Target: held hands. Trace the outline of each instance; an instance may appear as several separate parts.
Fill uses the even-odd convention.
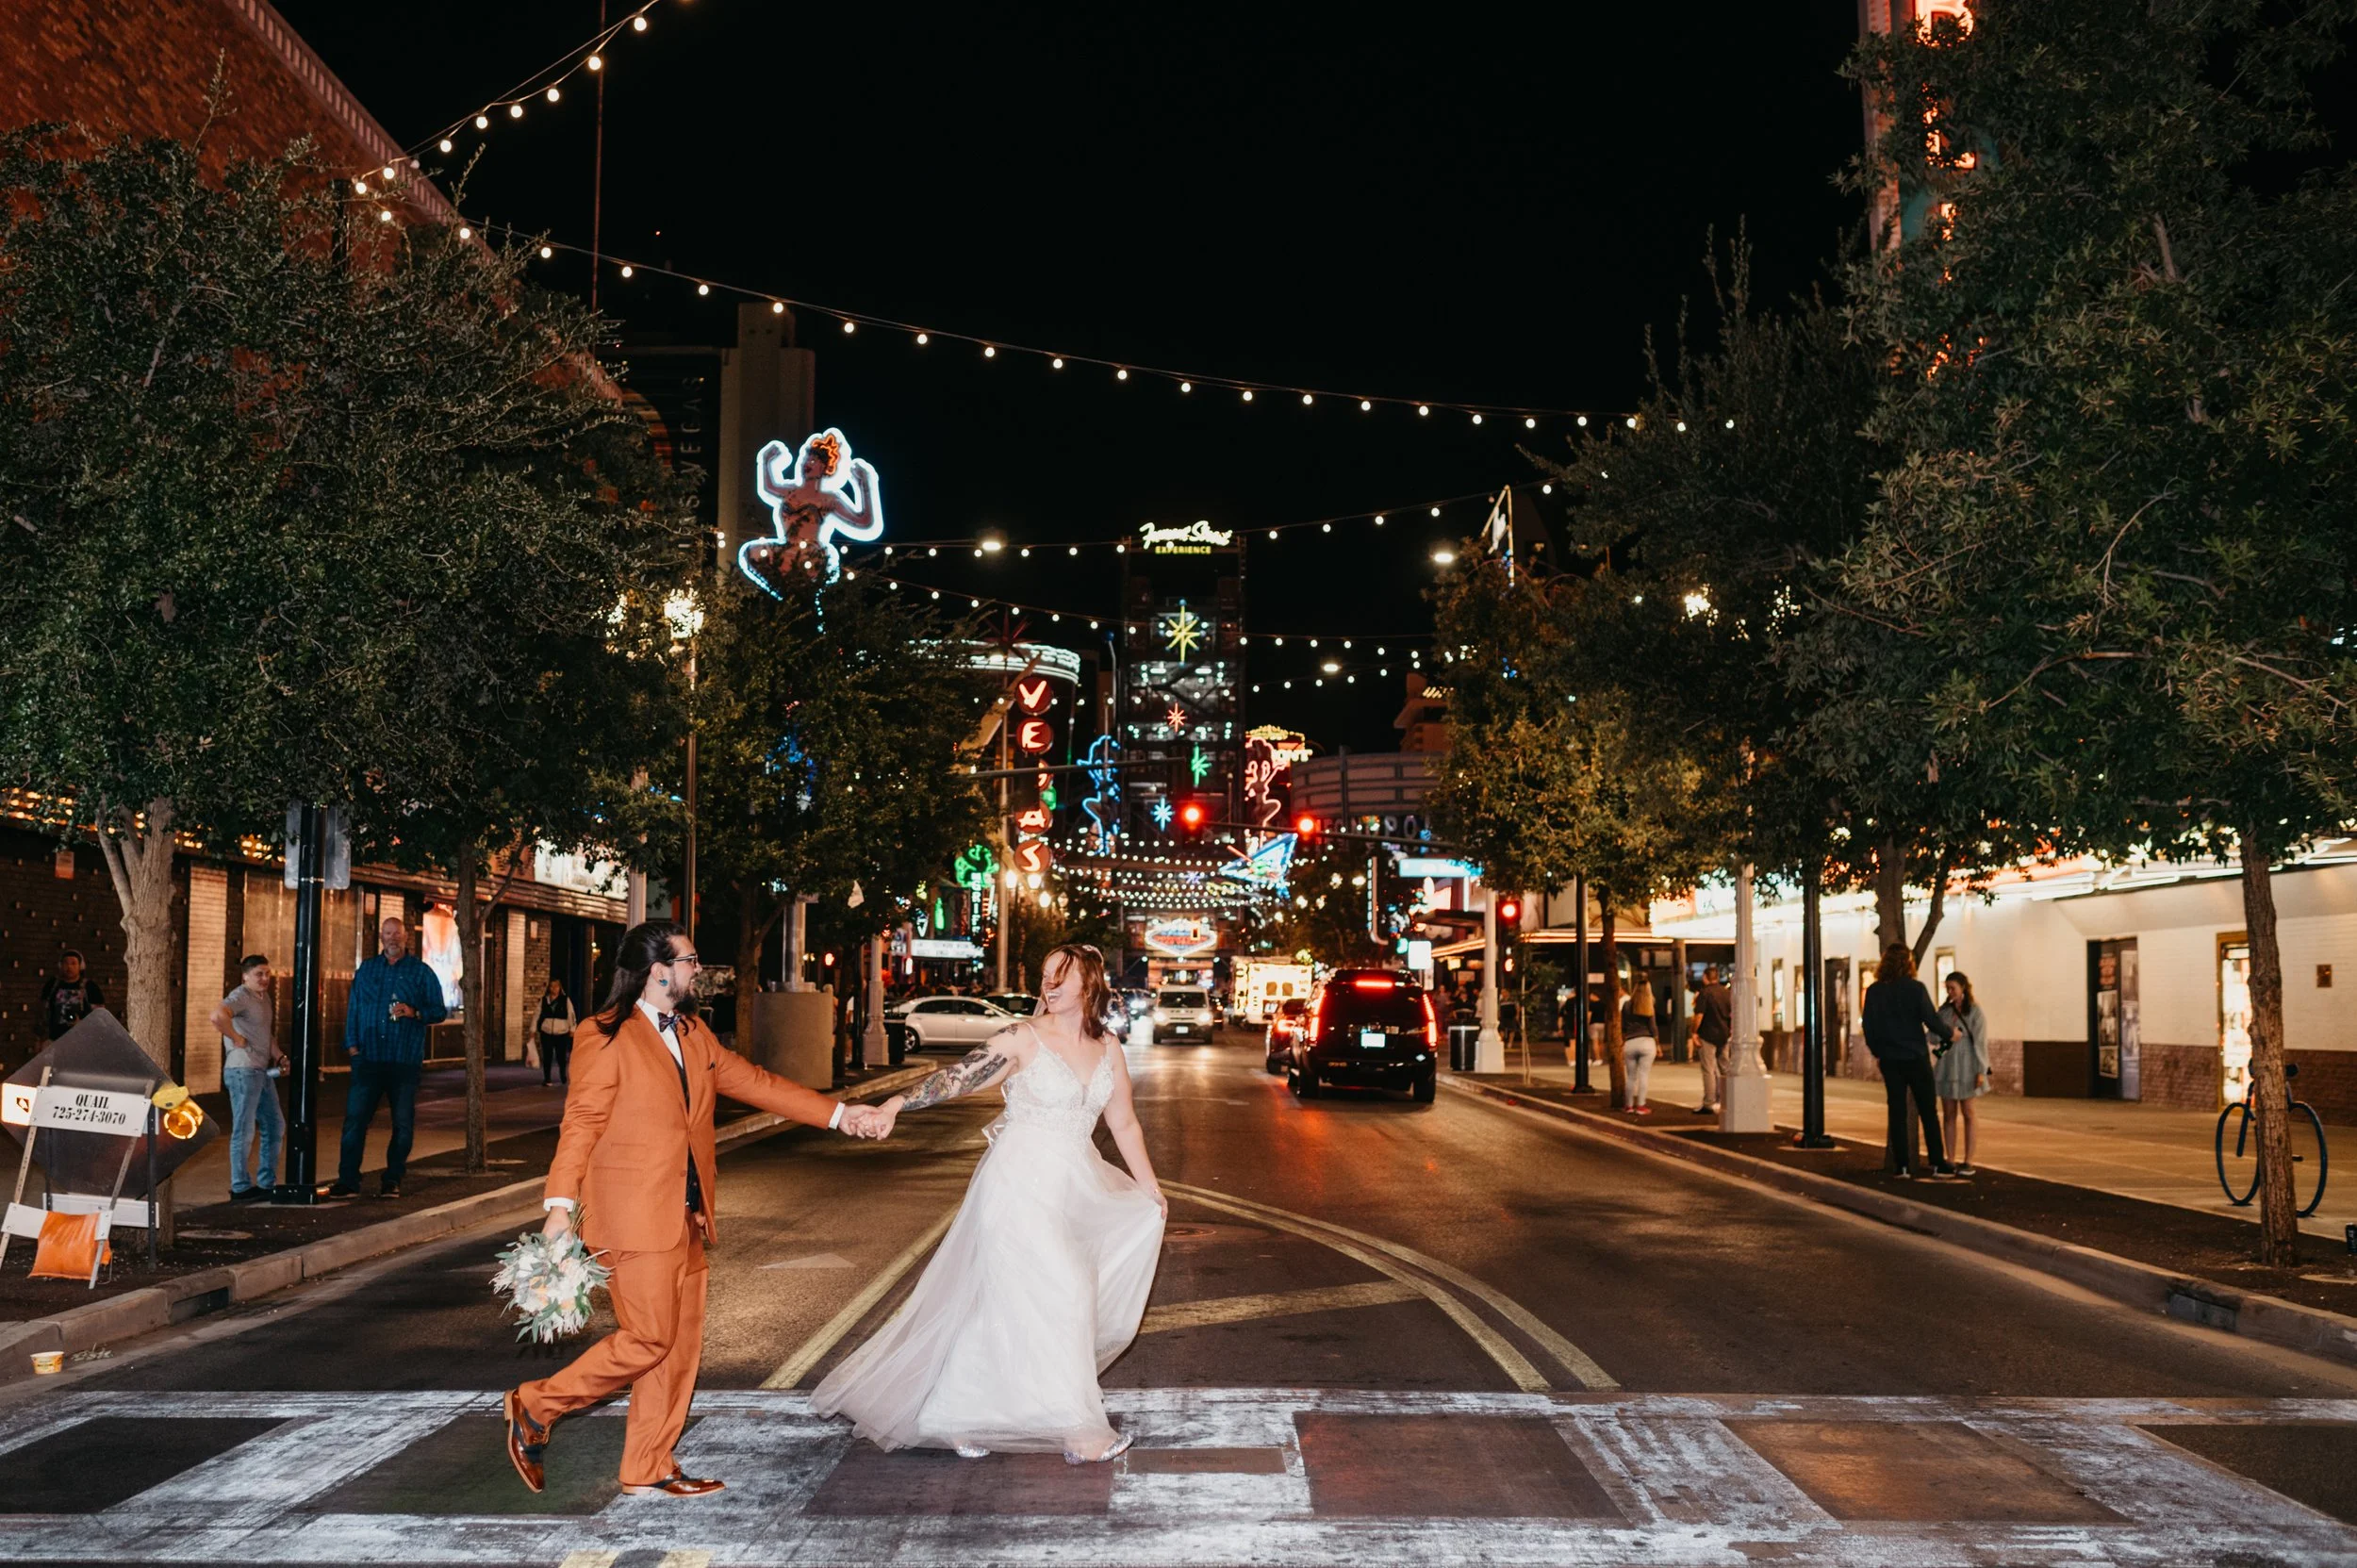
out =
[[[837,1129],[847,1136],[873,1140],[882,1140],[892,1131],[899,1102],[898,1097],[883,1106],[846,1105]]]

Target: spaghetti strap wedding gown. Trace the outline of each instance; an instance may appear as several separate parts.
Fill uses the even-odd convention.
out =
[[[1164,1226],[1159,1205],[1126,1174],[1098,1156],[1091,1138],[1114,1085],[1109,1054],[1086,1081],[1043,1042],[1030,1063],[1002,1085],[1005,1112],[985,1134],[990,1143],[944,1241],[901,1310],[821,1382],[810,1399],[815,1412],[849,1415],[860,1435],[887,1449],[910,1446],[1100,1454],[1113,1440],[1096,1378],[1134,1339],[1149,1293]]]

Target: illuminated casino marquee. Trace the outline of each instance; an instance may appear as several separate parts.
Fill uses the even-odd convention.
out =
[[[1140,543],[1149,553],[1161,554],[1208,554],[1214,549],[1231,548],[1235,538],[1235,531],[1215,529],[1204,519],[1181,527],[1148,523],[1141,529]]]

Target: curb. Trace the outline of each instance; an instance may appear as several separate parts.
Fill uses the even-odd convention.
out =
[[[1806,1199],[1955,1245],[1978,1254],[2044,1273],[2123,1304],[2294,1351],[2357,1366],[2357,1318],[2174,1272],[2024,1230],[1928,1205],[1660,1131],[1624,1124],[1586,1112],[1443,1074],[1442,1083],[1454,1092],[1545,1115],[1589,1135],[1614,1140],[1722,1176]]]
[[[367,1259],[411,1247],[477,1225],[538,1213],[545,1177],[534,1178],[227,1266],[195,1273],[22,1323],[0,1326],[0,1386],[31,1377],[31,1354],[51,1351],[77,1354],[267,1295]],[[755,1113],[716,1130],[716,1150],[724,1151],[794,1124],[772,1113]],[[885,1098],[936,1069],[928,1065],[883,1075],[844,1094],[849,1103]]]

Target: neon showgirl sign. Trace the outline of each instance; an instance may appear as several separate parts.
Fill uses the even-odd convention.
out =
[[[798,450],[778,439],[766,443],[756,457],[756,487],[773,515],[773,536],[745,542],[738,554],[740,571],[774,597],[784,572],[798,555],[809,566],[813,550],[823,555],[825,581],[835,582],[842,569],[838,538],[854,543],[871,543],[881,536],[884,524],[879,478],[872,465],[853,455],[850,444],[839,430],[832,427],[805,438]]]

